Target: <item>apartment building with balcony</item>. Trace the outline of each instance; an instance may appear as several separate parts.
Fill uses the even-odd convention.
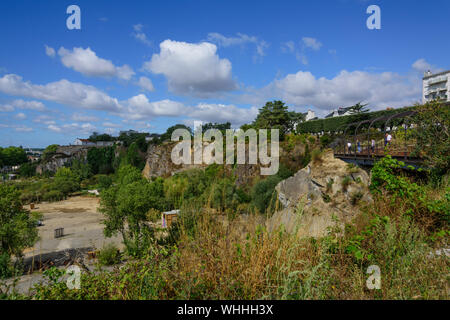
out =
[[[439,99],[449,102],[450,100],[450,70],[434,74],[429,71],[425,72],[423,79],[423,95],[422,99],[423,103]]]

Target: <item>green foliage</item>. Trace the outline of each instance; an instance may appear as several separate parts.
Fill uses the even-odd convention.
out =
[[[143,178],[138,170],[131,166],[124,166],[119,169],[117,177],[118,184],[110,187],[101,193],[100,211],[105,215],[106,220],[104,221],[105,227],[104,232],[107,237],[120,233],[129,254],[135,256],[143,254],[153,241],[153,228],[146,223],[147,219],[147,214],[150,209],[164,210],[166,206],[166,202],[164,198],[164,189],[163,180],[159,178],[152,182],[150,182]]]
[[[322,150],[318,149],[313,149],[311,153],[311,158],[312,162],[316,163],[320,163],[322,160],[323,153]]]
[[[5,252],[1,252],[3,253],[0,253],[0,279],[3,279],[8,278],[12,276],[14,272],[14,269],[12,265],[11,258],[9,254]]]
[[[105,133],[103,134],[98,134],[97,132],[93,132],[91,136],[89,136],[88,140],[92,142],[106,141],[107,142],[116,141],[116,138],[115,138],[110,135]]]
[[[229,122],[228,122],[220,124],[221,123],[207,123],[202,125],[202,133],[204,133],[208,130],[212,129],[216,129],[220,131],[221,131],[222,135],[224,135],[225,137],[226,131],[227,129],[231,129],[231,123]]]
[[[18,257],[22,255],[22,250],[34,244],[38,238],[38,234],[35,221],[27,211],[23,209],[20,199],[20,193],[15,187],[2,184],[0,184],[0,254],[2,261],[1,272],[5,274],[8,267],[8,259],[6,255],[9,257],[13,255]]]
[[[417,119],[415,129],[411,130],[411,134],[415,140],[415,154],[420,155],[424,158],[427,165],[435,169],[441,176],[450,170],[450,106],[447,104],[443,104],[438,102],[434,102],[417,107],[418,114],[414,117]]]
[[[134,141],[129,147],[127,151],[127,163],[141,170],[143,169],[145,165],[145,161],[143,155],[140,154],[138,144]]]
[[[120,251],[115,245],[110,243],[110,244],[105,245],[99,252],[97,256],[99,264],[104,266],[108,266],[113,265],[120,263],[121,259],[121,256]]]
[[[0,148],[0,165],[3,166],[11,166],[20,165],[25,163],[28,161],[25,150],[20,147],[16,147],[13,146],[6,148]]]
[[[19,171],[20,176],[26,178],[31,177],[36,175],[36,169],[37,165],[35,164],[29,163],[25,163],[20,166]]]
[[[112,177],[107,175],[99,175],[97,179],[98,183],[98,189],[102,190],[107,189],[112,185],[113,181]]]
[[[261,213],[273,213],[275,209],[276,199],[277,199],[276,194],[275,188],[278,183],[282,180],[278,175],[273,175],[255,184],[252,189],[251,194],[252,199],[252,203],[257,209]]]
[[[51,188],[52,189],[61,192],[65,196],[66,196],[73,192],[80,190],[80,178],[69,168],[61,167],[63,168],[59,168],[55,174]]]
[[[396,109],[362,113],[352,115],[321,119],[308,121],[299,123],[297,127],[297,133],[312,133],[331,132],[335,132],[344,131],[347,125],[365,120],[374,119],[383,116],[391,115],[410,110],[412,110],[416,107],[407,107],[403,108],[398,108]],[[375,126],[383,125],[383,123],[374,123],[374,127]]]
[[[115,156],[114,147],[102,147],[100,148],[89,148],[87,155],[87,162],[90,168],[92,174],[109,174],[114,172],[113,164]]]
[[[329,146],[329,145],[332,141],[332,137],[328,134],[323,134],[319,139],[322,150],[323,149]]]
[[[183,129],[187,130],[192,136],[192,129],[189,127],[183,124],[176,124],[176,125],[169,127],[164,134],[163,133],[160,137],[153,140],[152,143],[161,143],[167,141],[171,141],[172,133],[177,129]]]
[[[132,133],[128,132],[126,133],[122,133],[118,138],[118,140],[123,142],[124,147],[128,147],[132,144],[136,142],[143,153],[144,152],[145,152],[147,148],[147,144],[144,138],[148,136],[148,133],[142,133],[136,132]]]
[[[70,166],[70,168],[77,178],[77,181],[80,182],[87,179],[91,177],[91,172],[90,167],[88,164],[81,161],[77,159],[73,160]]]
[[[43,152],[42,156],[42,160],[45,161],[49,160],[56,152],[59,145],[55,144],[54,144],[47,146]]]
[[[350,114],[358,114],[370,112],[368,108],[364,108],[369,104],[363,104],[360,102],[358,102],[358,103],[350,107],[350,109],[348,110]]]
[[[285,134],[293,130],[295,124],[303,119],[303,114],[300,114],[293,112],[288,111],[288,106],[286,106],[284,102],[276,100],[278,101],[268,102],[263,107],[259,109],[259,113],[256,118],[252,124],[253,127],[257,129],[279,129],[280,139],[283,140]]]
[[[439,200],[430,199],[427,192],[426,188],[412,181],[407,177],[402,174],[401,168],[405,167],[404,163],[395,159],[389,155],[376,162],[372,170],[370,189],[375,196],[389,196],[391,205],[395,206],[399,200],[405,205],[405,214],[409,215],[416,218],[425,216],[434,220],[437,226],[447,225],[449,221],[450,211],[449,192],[447,192],[445,199]]]
[[[352,182],[352,179],[348,176],[346,176],[341,182],[342,187],[343,191],[347,191],[348,187]]]

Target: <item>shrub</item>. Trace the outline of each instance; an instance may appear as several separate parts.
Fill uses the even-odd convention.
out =
[[[332,140],[331,136],[327,134],[323,134],[319,139],[320,143],[322,149],[326,148],[332,141]]]
[[[99,265],[108,266],[117,264],[121,262],[121,257],[120,250],[113,244],[107,244],[100,250],[97,257],[98,257],[98,262],[101,264]]]
[[[257,209],[261,213],[274,213],[277,197],[275,189],[276,185],[282,180],[279,176],[275,175],[262,180],[254,185],[251,192],[252,199],[252,203]]]
[[[102,190],[105,189],[109,188],[112,184],[113,181],[112,180],[111,176],[103,175],[99,175],[97,181],[98,179],[98,188]]]
[[[330,192],[332,189],[332,187],[334,183],[334,179],[330,178],[329,179],[327,183],[326,190],[326,192]]]
[[[311,159],[313,162],[314,163],[320,163],[322,162],[322,158],[323,152],[319,149],[314,149],[311,153]]]
[[[21,256],[23,249],[33,245],[38,238],[38,234],[36,226],[36,222],[27,211],[23,209],[20,199],[20,193],[15,187],[2,184],[0,184],[0,265],[0,272],[5,275],[7,273],[9,262],[9,258],[13,255],[17,257]]]
[[[65,196],[61,191],[57,190],[52,190],[43,194],[42,199],[43,201],[47,201],[51,202],[56,201],[60,201],[64,199],[65,197]]]
[[[348,186],[352,183],[352,179],[348,176],[346,176],[341,182],[342,187],[344,192],[346,192],[348,188]]]

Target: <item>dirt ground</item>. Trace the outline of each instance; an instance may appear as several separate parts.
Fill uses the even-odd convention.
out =
[[[114,243],[120,248],[122,247],[121,236],[117,236],[112,238],[106,238],[103,234],[104,225],[102,223],[103,219],[103,215],[97,211],[99,204],[99,198],[88,196],[75,196],[63,201],[37,204],[33,211],[43,213],[43,226],[38,227],[40,239],[33,247],[25,250],[24,253],[26,257],[72,248],[94,247],[100,250],[106,243]],[[54,230],[58,228],[64,228],[64,237],[54,239]]]
[[[123,248],[121,235],[111,238],[106,238],[103,234],[104,225],[102,223],[103,219],[103,215],[97,211],[99,204],[99,198],[90,196],[74,196],[64,201],[56,202],[45,202],[36,205],[32,212],[40,212],[43,216],[43,225],[38,227],[40,239],[32,248],[24,249],[24,257],[38,257],[43,254],[61,251],[67,249],[76,249],[90,247],[101,249],[106,243],[112,243],[122,250]],[[43,281],[43,275],[40,271],[31,274],[20,276],[16,280],[15,290],[20,293],[25,294],[37,283]],[[54,230],[58,228],[64,228],[64,237],[54,239]],[[85,260],[85,263],[88,267],[93,269],[94,261]],[[9,279],[3,284],[12,285],[15,279]],[[26,208],[31,209],[28,205]],[[11,292],[12,288],[7,291]]]

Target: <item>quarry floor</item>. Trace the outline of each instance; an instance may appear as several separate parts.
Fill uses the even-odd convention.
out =
[[[26,257],[73,248],[95,247],[100,250],[106,243],[113,243],[121,248],[121,237],[106,238],[103,234],[104,225],[102,223],[104,218],[102,214],[96,211],[99,206],[99,198],[91,196],[75,196],[59,202],[39,203],[31,212],[41,212],[43,216],[43,225],[38,227],[40,239],[33,248],[29,248],[24,251],[25,258]],[[54,239],[54,230],[58,228],[64,228],[64,237]]]
[[[99,198],[91,196],[75,196],[59,202],[45,202],[36,204],[32,212],[40,212],[43,216],[42,220],[43,225],[38,227],[40,239],[33,247],[24,250],[24,258],[36,257],[34,259],[38,260],[40,255],[50,253],[57,252],[68,249],[74,249],[90,247],[100,249],[106,244],[111,243],[115,244],[118,248],[123,249],[122,240],[120,235],[110,238],[106,238],[103,234],[104,225],[101,223],[104,219],[103,215],[97,211],[99,204]],[[31,287],[44,279],[42,272],[34,272],[34,273],[21,276],[16,281],[15,291],[26,295]],[[54,230],[58,228],[64,228],[64,237],[54,239]],[[84,264],[92,270],[95,265],[95,261],[86,259]],[[9,279],[4,283],[11,285],[15,280]],[[30,210],[29,205],[25,208]]]

